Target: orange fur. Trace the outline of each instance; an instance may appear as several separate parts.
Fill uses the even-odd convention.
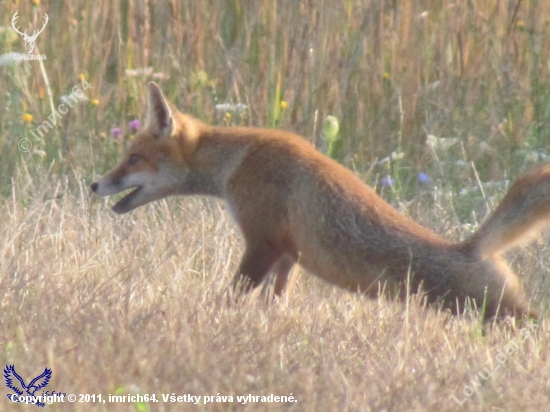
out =
[[[219,197],[226,201],[244,236],[246,247],[234,282],[239,285],[244,279],[245,290],[258,286],[270,271],[275,273],[275,294],[284,292],[288,275],[295,262],[328,282],[375,296],[382,288],[392,295],[407,290],[424,292],[430,302],[441,302],[455,313],[463,310],[467,298],[481,308],[485,302],[487,317],[499,315],[536,316],[535,311],[530,311],[519,281],[498,254],[546,221],[550,213],[550,165],[540,168],[524,176],[512,188],[498,209],[471,238],[461,243],[450,242],[398,212],[349,170],[319,152],[301,137],[279,130],[208,126],[189,116],[180,113],[166,101],[156,85],[152,82],[149,87],[148,122],[136,137],[121,164],[92,186],[93,191],[104,196],[135,188],[112,208],[118,213],[124,213],[144,204],[167,196],[200,194]]]

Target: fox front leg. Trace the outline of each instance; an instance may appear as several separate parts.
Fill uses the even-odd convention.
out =
[[[253,246],[247,245],[246,249],[233,282],[233,288],[242,292],[248,292],[260,285],[267,275],[270,269],[281,256],[281,252],[275,249],[266,242],[257,243]]]

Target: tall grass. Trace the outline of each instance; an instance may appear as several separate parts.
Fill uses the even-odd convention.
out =
[[[484,331],[467,316],[451,319],[413,298],[405,304],[368,300],[301,275],[293,297],[270,305],[253,295],[238,305],[227,305],[227,291],[242,248],[238,232],[219,203],[204,199],[166,200],[121,217],[109,211],[110,200],[92,198],[87,185],[117,162],[132,133],[127,123],[143,117],[146,83],[154,79],[179,108],[209,123],[277,127],[295,131],[358,173],[401,210],[450,239],[466,238],[504,193],[509,180],[531,164],[548,159],[548,128],[550,113],[550,1],[494,1],[472,2],[344,0],[124,1],[0,1],[0,55],[23,51],[24,42],[10,27],[11,16],[19,9],[21,29],[39,26],[45,12],[51,20],[37,42],[38,53],[48,55],[43,65],[33,62],[0,65],[0,215],[0,364],[14,363],[27,380],[48,366],[55,370],[50,389],[70,393],[138,393],[212,395],[296,395],[298,404],[214,404],[200,407],[178,404],[63,404],[48,406],[51,410],[273,410],[319,411],[328,410],[459,410],[451,395],[463,399],[463,390],[511,339],[519,339],[519,328],[501,324]],[[460,410],[544,410],[549,403],[548,328],[544,323],[490,379],[484,380]],[[547,309],[549,252],[543,241],[524,252],[509,255],[536,307]],[[37,141],[30,135],[83,78],[92,84],[86,100],[74,106],[56,128]],[[333,140],[322,131],[329,114],[340,128]],[[23,154],[17,145],[23,136],[32,139],[33,149]],[[16,408],[3,398],[0,411]]]
[[[90,148],[102,158],[106,141],[100,137],[112,127],[121,126],[142,114],[145,83],[155,77],[170,98],[183,109],[209,122],[221,122],[226,114],[215,111],[215,103],[244,103],[250,107],[245,123],[290,129],[323,146],[319,139],[323,121],[328,114],[340,118],[344,163],[366,171],[375,159],[385,157],[393,151],[402,151],[407,155],[400,166],[410,176],[421,171],[440,172],[429,167],[433,161],[425,144],[426,136],[458,137],[465,148],[457,154],[475,163],[482,180],[495,180],[523,169],[529,158],[522,149],[546,149],[550,108],[549,60],[550,6],[548,2],[497,1],[444,3],[436,1],[254,1],[151,2],[147,1],[102,1],[90,2],[70,0],[63,3],[43,1],[38,7],[32,2],[5,3],[0,40],[0,52],[22,51],[23,42],[9,27],[11,15],[20,9],[20,25],[38,25],[44,12],[49,14],[50,22],[38,41],[39,52],[48,56],[45,66],[54,101],[69,92],[83,74],[94,85],[89,97],[98,100],[97,105],[87,104],[70,113],[62,130],[50,134],[38,146],[47,153],[47,161],[62,159],[66,164],[86,162],[90,155]],[[19,155],[15,143],[28,129],[42,122],[51,111],[45,80],[38,64],[28,63],[0,68],[0,78],[7,108],[0,113],[0,127],[3,182],[7,182]],[[154,68],[147,75],[128,75],[126,69]],[[30,113],[35,119],[22,127],[23,113]],[[61,140],[66,138],[66,147],[59,149]]]

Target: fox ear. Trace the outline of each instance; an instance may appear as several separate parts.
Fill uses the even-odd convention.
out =
[[[162,92],[156,83],[150,82],[148,86],[149,93],[148,97],[147,124],[150,129],[158,136],[162,137],[171,135],[173,130],[173,120],[171,111],[164,97]]]

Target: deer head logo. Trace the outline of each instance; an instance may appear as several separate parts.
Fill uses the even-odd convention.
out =
[[[28,54],[32,53],[33,49],[34,49],[36,40],[39,34],[43,31],[49,20],[47,13],[44,16],[44,22],[43,27],[39,30],[35,30],[32,36],[27,35],[26,30],[22,33],[17,26],[16,28],[16,21],[18,17],[18,11],[16,11],[12,18],[11,24],[14,29],[17,33],[21,35],[22,39],[26,42],[26,49]]]

